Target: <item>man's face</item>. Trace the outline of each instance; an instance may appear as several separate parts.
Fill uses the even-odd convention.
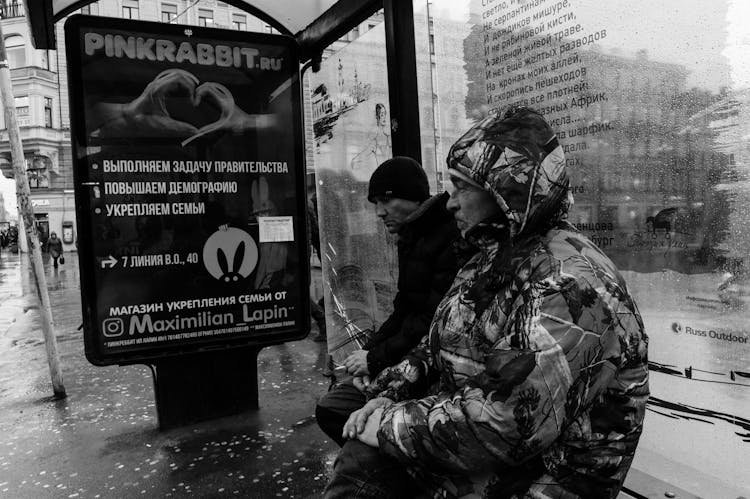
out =
[[[403,226],[406,219],[419,207],[420,203],[415,201],[392,197],[382,196],[376,196],[374,199],[376,214],[384,223],[388,231],[393,234],[398,233]]]
[[[464,237],[468,230],[482,221],[500,212],[500,208],[490,193],[471,184],[457,177],[452,176],[451,180],[453,187],[447,206],[448,210],[452,211],[456,220],[458,228]]]
[[[388,124],[387,121],[387,112],[384,107],[380,108],[379,108],[376,119],[377,120],[377,124],[381,126],[385,126]]]

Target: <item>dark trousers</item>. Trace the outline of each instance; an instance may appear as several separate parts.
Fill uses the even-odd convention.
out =
[[[348,377],[333,385],[329,392],[321,398],[316,407],[316,419],[321,429],[342,448],[334,464],[333,475],[324,492],[325,499],[408,499],[425,497],[414,481],[397,461],[381,455],[378,449],[369,446],[357,440],[347,440],[342,437],[343,427],[351,414],[365,405],[367,401],[366,396],[354,386],[352,377]]]
[[[315,320],[318,327],[318,336],[314,338],[316,341],[323,342],[325,341],[327,336],[326,331],[326,327],[324,303],[324,298],[320,298],[317,302],[313,301],[311,297],[310,302],[311,317]]]
[[[324,499],[412,499],[428,497],[425,493],[421,491],[414,480],[395,459],[389,458],[381,455],[378,449],[369,446],[357,440],[348,440],[343,446],[334,464],[333,475],[323,494]]]
[[[362,408],[367,402],[366,396],[354,386],[351,377],[347,377],[341,381],[334,384],[328,393],[321,398],[316,407],[316,419],[319,426],[323,432],[340,446],[344,446],[346,440],[342,437],[343,427],[351,414],[355,411]]]
[[[323,323],[323,329],[325,326],[325,315],[323,302],[323,298],[322,298],[316,302],[311,298],[310,301],[311,315],[316,322],[317,322],[319,326]]]

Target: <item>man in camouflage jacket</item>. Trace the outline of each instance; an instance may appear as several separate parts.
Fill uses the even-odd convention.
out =
[[[460,231],[480,250],[461,270],[438,307],[426,339],[399,364],[383,371],[370,385],[371,401],[347,421],[343,432],[349,439],[336,462],[325,497],[405,497],[419,493],[440,497],[537,498],[597,498],[616,497],[632,461],[641,431],[648,396],[647,341],[641,317],[620,273],[606,255],[565,221],[571,198],[563,151],[550,127],[538,113],[522,108],[481,121],[452,146],[447,163],[455,188],[447,207],[453,211]],[[431,383],[428,390],[418,388],[424,379]]]

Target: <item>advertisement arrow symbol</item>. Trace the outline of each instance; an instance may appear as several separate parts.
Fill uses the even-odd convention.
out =
[[[111,255],[109,255],[108,258],[101,261],[101,267],[104,268],[111,268],[115,266],[118,260]]]

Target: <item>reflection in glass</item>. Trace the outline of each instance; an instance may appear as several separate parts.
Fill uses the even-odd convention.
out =
[[[367,198],[367,188],[370,175],[382,161],[391,157],[391,144],[385,57],[385,35],[382,23],[378,23],[346,46],[323,61],[320,72],[311,74],[310,81],[315,151],[314,157],[321,242],[321,259],[324,287],[328,347],[335,363],[341,362],[352,350],[361,348],[368,335],[378,327],[391,312],[396,289],[397,269],[395,240],[384,229]]]
[[[750,187],[748,169],[750,54],[746,47],[750,29],[745,21],[749,7],[739,1],[706,2],[598,2],[594,0],[570,0],[563,2],[435,0],[429,3],[435,35],[436,150],[445,151],[466,128],[483,117],[521,103],[539,109],[554,127],[565,150],[575,204],[569,220],[613,259],[622,270],[641,310],[650,339],[652,404],[635,465],[655,475],[676,463],[695,494],[715,496],[709,482],[738,496],[750,492],[750,484],[739,470],[750,460],[750,423],[745,417],[750,400],[750,368],[748,236],[750,232]]]

